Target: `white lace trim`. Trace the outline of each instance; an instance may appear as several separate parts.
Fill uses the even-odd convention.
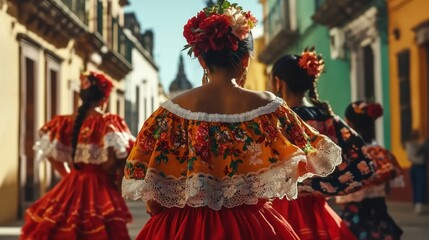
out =
[[[269,199],[280,198],[295,199],[297,196],[297,182],[314,175],[321,176],[326,176],[332,172],[341,162],[341,149],[327,138],[319,142],[316,153],[309,156],[300,151],[290,159],[283,161],[267,169],[262,169],[256,173],[250,173],[246,175],[237,175],[219,180],[210,175],[199,173],[179,178],[162,176],[154,168],[149,168],[144,179],[140,180],[128,179],[124,178],[122,182],[122,193],[125,198],[129,198],[134,200],[141,199],[145,201],[150,200],[154,200],[166,207],[183,207],[186,205],[193,207],[198,207],[207,206],[214,210],[218,210],[223,206],[229,208],[245,204],[256,204],[259,199]],[[299,178],[297,171],[299,162],[306,162],[308,171],[312,171]]]
[[[249,121],[260,116],[271,113],[276,111],[280,105],[284,102],[281,98],[277,97],[268,104],[244,113],[234,114],[211,114],[203,112],[193,112],[187,109],[185,109],[170,100],[168,100],[160,105],[170,112],[184,119],[201,121],[210,122],[225,122],[232,123]]]
[[[131,134],[120,132],[110,132],[105,135],[104,140],[104,147],[101,149],[99,145],[93,144],[78,144],[76,149],[75,160],[76,163],[101,164],[108,160],[108,148],[112,147],[118,160],[128,157],[129,140],[136,140]],[[38,159],[45,159],[50,157],[59,162],[71,162],[72,148],[63,144],[57,140],[51,141],[48,134],[43,134],[39,140],[34,145],[33,149],[37,151]]]
[[[62,162],[71,162],[72,148],[63,144],[57,140],[51,141],[48,133],[45,134],[41,135],[40,140],[36,141],[32,149],[36,151],[36,159],[40,161],[49,158],[51,158],[57,161]]]

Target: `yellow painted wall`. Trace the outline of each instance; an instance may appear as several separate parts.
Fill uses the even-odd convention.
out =
[[[256,38],[254,42],[254,51],[253,56],[251,60],[247,75],[247,80],[245,86],[245,88],[253,90],[263,91],[267,90],[268,77],[266,73],[266,65],[265,65],[257,60],[256,56],[258,56],[261,50],[262,51],[264,47],[264,39],[265,38],[261,37],[260,38]]]
[[[429,1],[425,0],[388,0],[389,18],[389,49],[391,101],[391,112],[392,150],[402,165],[408,168],[409,164],[405,151],[401,143],[400,106],[399,81],[398,77],[397,54],[406,49],[410,49],[410,72],[412,109],[413,129],[420,129],[422,136],[428,136],[428,116],[427,107],[428,101],[427,92],[423,89],[427,89],[427,82],[424,68],[426,59],[423,52],[415,42],[415,34],[412,29],[425,21],[429,20]],[[396,40],[392,32],[397,28],[400,32],[400,38]]]

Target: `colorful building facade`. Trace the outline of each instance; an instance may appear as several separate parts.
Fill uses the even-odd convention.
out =
[[[356,1],[350,0],[346,1],[326,0],[303,1],[295,0],[262,0],[261,2],[264,6],[265,39],[266,45],[259,57],[268,67],[268,71],[274,62],[284,54],[300,54],[304,48],[313,46],[324,56],[326,71],[318,81],[318,89],[321,99],[329,101],[334,110],[338,115],[342,116],[347,105],[353,100],[364,99],[371,101],[376,101],[383,104],[386,116],[390,115],[389,77],[387,51],[387,28],[386,5],[383,1]],[[377,141],[389,148],[390,144],[390,120],[388,116],[377,122]]]
[[[409,169],[410,163],[404,148],[404,144],[413,130],[418,130],[421,142],[429,137],[429,25],[429,2],[424,0],[388,0],[389,22],[389,32],[388,30],[389,49],[391,105],[391,133],[392,151],[400,162],[404,169],[405,174],[408,181],[407,194],[397,194],[396,198],[407,201],[411,201],[411,184],[409,181]]]
[[[429,1],[423,0],[388,0],[389,20],[389,58],[390,66],[391,114],[392,150],[403,166],[410,166],[402,143],[406,142],[409,134],[414,129],[419,131],[421,139],[429,137],[429,27]]]
[[[125,36],[122,31],[123,21],[123,7],[129,1],[97,0],[28,0],[24,1],[12,0],[0,0],[0,56],[0,86],[0,93],[2,101],[0,101],[0,133],[2,137],[0,148],[3,156],[0,160],[0,205],[3,209],[0,213],[0,224],[20,217],[27,207],[57,182],[58,178],[48,162],[38,160],[32,147],[38,137],[37,130],[48,120],[57,114],[70,114],[79,104],[79,76],[82,71],[94,70],[104,73],[113,80],[114,88],[109,101],[108,111],[124,115],[124,78],[132,68],[125,56]]]

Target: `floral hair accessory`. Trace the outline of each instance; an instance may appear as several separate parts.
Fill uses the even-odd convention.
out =
[[[309,49],[305,48],[301,55],[301,57],[299,61],[299,65],[301,68],[306,70],[308,75],[312,76],[316,79],[320,76],[323,71],[324,73],[324,61],[321,55],[316,53],[314,47],[313,47]]]
[[[357,102],[359,103],[353,103],[352,106],[353,109],[356,114],[362,115],[366,115],[374,120],[383,115],[383,109],[381,105],[377,103]]]
[[[80,77],[81,81],[81,89],[84,90],[90,87],[91,86],[95,85],[102,91],[105,98],[109,98],[113,85],[111,81],[106,77],[102,74],[94,72],[90,71],[92,72],[83,72]]]
[[[382,116],[383,114],[383,109],[381,105],[377,103],[370,103],[372,104],[368,104],[368,106],[366,108],[366,112],[368,116],[374,119],[378,119],[377,118]]]
[[[187,42],[183,50],[189,49],[188,54],[190,57],[192,54],[196,57],[209,50],[220,51],[227,49],[237,51],[239,41],[242,41],[248,37],[251,31],[255,26],[257,22],[256,18],[249,11],[245,13],[237,3],[232,4],[226,0],[224,1],[220,1],[212,7],[206,8],[198,13],[196,17],[190,18],[184,27],[183,34]]]

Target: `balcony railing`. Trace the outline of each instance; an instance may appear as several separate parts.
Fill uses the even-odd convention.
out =
[[[266,42],[270,42],[282,29],[289,29],[290,27],[289,3],[289,0],[277,0],[276,2],[271,8],[267,16],[264,20],[264,27],[266,34]]]
[[[61,2],[73,12],[85,25],[88,25],[88,17],[86,9],[86,0],[61,0]]]
[[[315,13],[312,18],[316,22],[323,25],[330,27],[339,27],[343,26],[354,19],[361,14],[370,7],[372,0],[320,0],[316,2],[317,8]]]
[[[292,29],[291,20],[291,11],[289,6],[289,0],[277,0],[270,10],[264,21],[265,42],[266,44],[265,49],[261,52],[259,56],[259,60],[267,64],[271,63],[281,55],[286,49],[290,47],[295,40],[297,34],[295,29]]]

